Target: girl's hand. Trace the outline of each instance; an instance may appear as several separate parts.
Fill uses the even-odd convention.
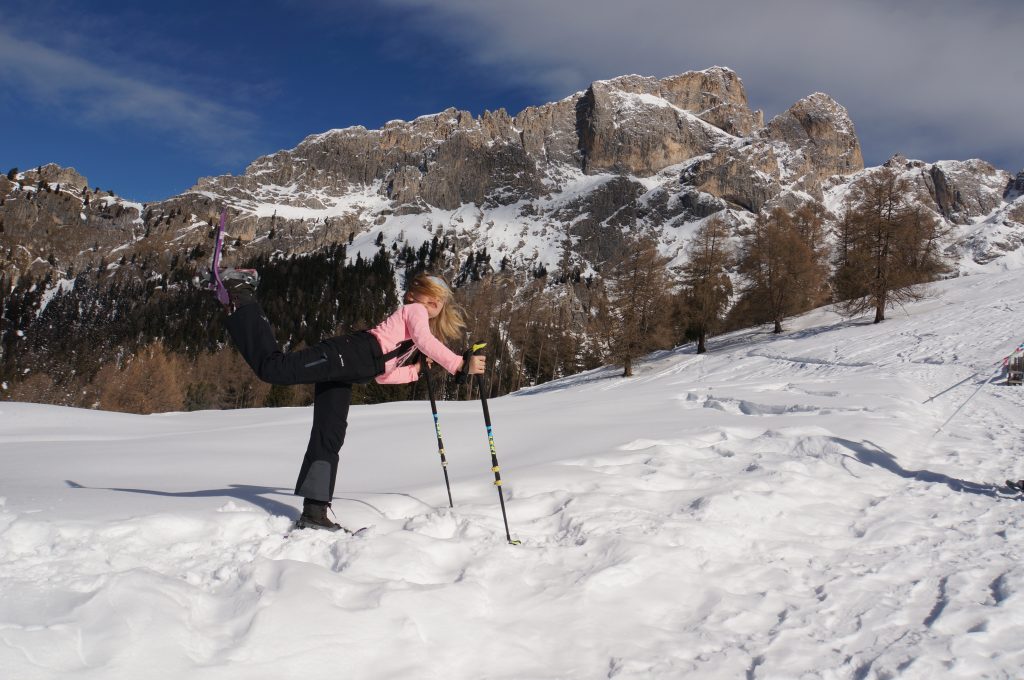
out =
[[[486,357],[482,355],[471,355],[467,373],[473,375],[484,374],[486,367]]]

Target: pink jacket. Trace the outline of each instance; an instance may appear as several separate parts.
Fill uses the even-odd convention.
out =
[[[463,359],[450,350],[432,335],[429,326],[429,316],[425,306],[418,303],[411,303],[402,307],[380,324],[369,331],[377,339],[384,355],[393,350],[402,342],[411,339],[418,350],[453,374],[457,372]],[[401,362],[407,358],[407,354],[390,360],[386,363],[384,373],[376,377],[376,382],[382,384],[392,384],[413,382],[419,378],[419,365],[399,366]]]

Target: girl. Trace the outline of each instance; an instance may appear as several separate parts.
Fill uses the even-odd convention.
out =
[[[468,355],[468,361],[448,349],[440,340],[454,341],[465,326],[461,309],[454,302],[450,286],[440,277],[421,272],[414,278],[404,299],[405,305],[373,329],[328,339],[306,349],[285,353],[280,350],[268,322],[254,297],[258,276],[254,270],[227,269],[221,273],[221,279],[230,296],[226,326],[237,349],[261,380],[277,385],[315,384],[312,430],[294,492],[304,498],[302,514],[296,523],[296,527],[336,531],[343,528],[327,517],[334,491],[340,451],[345,436],[352,384],[375,381],[383,384],[412,383],[419,378],[419,364],[403,365],[416,349],[451,373],[481,374],[485,369],[485,357]]]

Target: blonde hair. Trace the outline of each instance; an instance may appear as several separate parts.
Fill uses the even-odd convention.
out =
[[[431,333],[441,341],[450,342],[460,338],[465,327],[464,310],[455,300],[451,287],[442,277],[426,272],[421,272],[414,277],[409,285],[405,298],[406,302],[412,301],[412,296],[433,297],[441,301],[443,305],[441,312],[429,321]]]

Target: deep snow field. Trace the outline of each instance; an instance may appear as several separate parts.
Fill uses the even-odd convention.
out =
[[[178,678],[251,680],[708,678],[1021,678],[1024,674],[1024,502],[996,496],[991,483],[1024,476],[1024,390],[998,379],[981,391],[939,435],[932,434],[1024,338],[1024,294],[1018,272],[969,276],[932,286],[936,297],[891,312],[880,326],[820,310],[790,322],[781,338],[756,330],[711,339],[708,355],[696,356],[691,345],[647,358],[630,380],[611,367],[490,401],[511,529],[521,546],[505,543],[479,403],[439,403],[456,506],[449,510],[427,402],[353,408],[334,507],[343,525],[371,527],[362,537],[288,530],[301,501],[290,494],[312,416],[307,408],[137,416],[0,402],[0,657],[0,677],[13,680]],[[977,377],[927,403],[925,399],[977,371]]]

